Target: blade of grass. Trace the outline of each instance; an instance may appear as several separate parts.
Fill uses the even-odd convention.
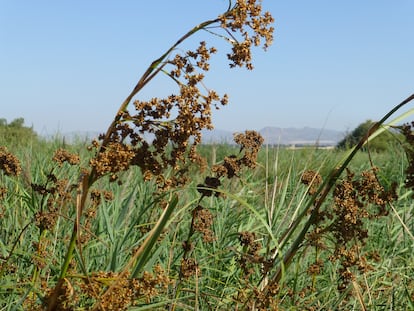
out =
[[[153,247],[157,241],[161,234],[165,226],[170,218],[178,203],[178,196],[174,195],[172,199],[164,210],[159,220],[152,230],[150,234],[141,246],[137,252],[139,254],[137,263],[136,264],[131,275],[132,278],[136,278],[142,270],[149,258]]]
[[[121,272],[120,278],[126,274],[131,266],[134,266],[131,274],[131,278],[136,278],[142,270],[149,259],[151,255],[152,249],[156,243],[167,223],[176,207],[178,203],[178,196],[174,194],[165,208],[158,221],[148,235],[140,247],[135,253],[133,257],[132,257],[122,273]],[[111,293],[117,285],[116,280],[105,292],[101,297],[104,297]],[[99,301],[91,310],[98,310],[100,307]]]

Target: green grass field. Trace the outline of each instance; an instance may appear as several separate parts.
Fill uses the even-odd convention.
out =
[[[84,145],[76,144],[65,148],[80,155],[80,165],[71,166],[66,162],[60,167],[51,161],[59,141],[21,146],[8,146],[21,162],[22,172],[19,177],[1,175],[2,192],[0,238],[1,261],[0,304],[2,310],[40,310],[60,276],[75,222],[79,223],[78,240],[64,280],[61,308],[65,310],[115,309],[142,310],[158,309],[181,310],[362,310],[407,310],[414,308],[413,204],[411,191],[403,187],[407,162],[404,152],[396,147],[385,153],[375,154],[359,153],[348,167],[357,180],[362,172],[371,170],[370,160],[379,169],[376,174],[384,189],[391,189],[393,181],[397,183],[398,198],[385,205],[387,214],[370,217],[360,216],[360,229],[368,230],[364,239],[355,236],[346,241],[338,239],[332,225],[337,220],[332,216],[311,225],[286,266],[283,261],[308,220],[310,211],[301,216],[312,197],[308,194],[311,186],[301,183],[303,173],[309,171],[319,172],[323,180],[345,154],[334,150],[261,148],[256,168],[241,170],[238,177],[224,180],[211,196],[200,197],[200,185],[211,173],[208,169],[202,172],[196,167],[190,168],[190,181],[184,186],[160,192],[153,180],[145,181],[139,169],[133,167],[121,174],[118,183],[103,177],[94,184],[92,192],[96,191],[80,218],[76,210],[77,190],[68,191],[78,186],[81,167],[87,165],[91,156]],[[206,145],[199,148],[210,165],[221,163],[225,157],[239,152],[239,147],[224,145]],[[331,191],[320,208],[328,215],[333,211],[336,199]],[[152,240],[148,238],[165,211],[169,213],[161,230]],[[362,199],[361,210],[375,209],[368,199]],[[317,239],[309,236],[316,228],[321,228]],[[339,241],[345,242],[342,253],[338,253]],[[349,280],[344,280],[343,269],[349,274]],[[296,231],[288,231],[297,220]],[[347,180],[344,172],[339,180]],[[346,253],[344,249],[351,249],[355,252]]]

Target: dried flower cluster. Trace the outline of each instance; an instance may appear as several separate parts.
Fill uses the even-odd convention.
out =
[[[4,200],[6,197],[8,191],[6,187],[4,187],[0,186],[0,200]]]
[[[79,301],[80,298],[78,294],[74,289],[73,285],[67,281],[62,284],[60,289],[58,301],[57,302],[57,306],[55,310],[67,311],[71,311],[76,310],[76,305]],[[25,298],[24,304],[24,310],[35,311],[43,311],[45,310],[44,306],[38,305],[34,296],[29,296]],[[51,290],[50,288],[42,288],[46,295],[46,298],[50,294]],[[42,287],[43,287],[47,284],[44,283]]]
[[[133,151],[132,152],[132,147],[126,144],[118,142],[111,142],[105,147],[104,151],[98,153],[96,157],[90,160],[90,164],[96,172],[98,177],[108,174],[110,175],[110,180],[114,182],[117,178],[117,173],[121,171],[125,171],[130,167],[131,161],[135,155]]]
[[[380,184],[376,176],[377,168],[371,170],[362,172],[359,178],[348,169],[346,178],[336,185],[333,193],[334,201],[331,209],[327,209],[319,214],[318,220],[315,224],[315,229],[307,235],[309,243],[321,249],[325,249],[329,248],[323,243],[323,236],[331,236],[334,241],[334,250],[329,259],[340,263],[339,271],[340,279],[338,285],[338,289],[345,289],[354,278],[356,271],[362,272],[366,272],[370,267],[367,261],[367,254],[364,253],[364,246],[368,237],[368,231],[366,228],[367,221],[388,215],[387,204],[395,200],[396,198],[395,186],[386,191]],[[311,272],[315,273],[317,269],[320,269],[320,265],[316,263]]]
[[[209,197],[213,195],[217,197],[221,194],[213,189],[217,189],[221,184],[220,178],[207,176],[204,181],[204,184],[198,184],[197,186],[197,190],[204,198],[204,196]]]
[[[182,258],[181,262],[180,271],[180,276],[184,278],[184,279],[188,279],[190,277],[195,275],[199,277],[200,275],[201,277],[201,272],[198,264],[196,260],[192,258]]]
[[[235,135],[234,140],[240,146],[241,156],[232,155],[224,158],[224,160],[222,164],[215,165],[212,169],[216,176],[207,176],[202,184],[197,184],[197,190],[201,195],[200,201],[205,197],[209,197],[213,195],[218,198],[221,194],[217,190],[221,183],[220,178],[225,177],[230,178],[237,177],[239,172],[243,167],[250,168],[254,168],[256,165],[257,156],[264,139],[256,131],[245,131],[247,132]],[[213,217],[209,211],[200,205],[198,205],[193,212],[192,219],[191,231],[195,230],[202,233],[205,242],[210,242],[214,240],[211,230],[209,228],[213,222]]]
[[[47,245],[48,246],[46,242],[42,241],[43,242],[33,242],[32,244],[34,252],[33,251],[31,260],[34,265],[35,266],[39,269],[41,270],[45,268],[47,264],[50,260],[49,255],[49,251],[51,251],[47,249]]]
[[[87,307],[91,307],[94,303],[99,302],[99,310],[126,310],[130,307],[140,303],[149,303],[155,298],[166,291],[173,282],[166,274],[163,268],[159,265],[155,265],[152,272],[145,271],[141,278],[131,278],[127,275],[123,275],[113,272],[95,272],[90,276],[74,282],[72,284],[67,281],[61,288],[61,292],[56,306],[57,310],[73,310],[81,301]],[[112,286],[112,291],[106,291],[110,286]]]
[[[199,205],[193,210],[192,221],[192,227],[194,231],[199,232],[201,233],[203,237],[203,241],[207,243],[213,242],[215,240],[213,232],[210,227],[213,225],[213,216],[209,210],[204,208],[200,205]]]
[[[230,40],[233,46],[232,49],[232,53],[226,55],[231,62],[230,67],[240,66],[239,67],[245,66],[249,69],[253,69],[251,53],[251,49],[252,45],[257,46],[261,45],[261,40],[265,39],[264,48],[269,47],[273,41],[273,34],[274,28],[269,26],[275,21],[269,12],[262,13],[261,1],[251,0],[237,0],[235,8],[220,17],[221,26],[230,34],[231,38]],[[243,41],[239,42],[230,32],[240,32]],[[251,29],[253,31],[253,35],[249,34]]]
[[[244,283],[244,287],[239,289],[235,297],[236,307],[235,309],[239,309],[239,305],[241,306],[240,310],[282,310],[279,297],[281,288],[278,283],[272,283],[267,285],[265,290],[260,286],[254,286],[255,281],[252,277],[256,266],[262,266],[261,275],[265,275],[272,264],[270,261],[266,262],[263,256],[258,255],[263,245],[260,242],[256,241],[256,235],[251,232],[240,232],[239,237],[240,243],[243,247],[244,252],[239,257],[238,262],[244,274],[241,282]]]
[[[245,131],[245,133],[240,133],[235,135],[234,140],[236,143],[240,145],[240,151],[244,151],[241,156],[231,155],[224,158],[224,163],[213,166],[212,170],[218,178],[225,176],[225,177],[230,178],[237,177],[239,172],[243,167],[250,168],[255,168],[258,153],[263,142],[263,138],[260,134],[255,131]]]
[[[248,130],[243,133],[239,133],[235,135],[234,140],[236,144],[240,145],[240,151],[244,151],[244,155],[240,160],[240,164],[245,166],[249,168],[256,168],[256,163],[258,153],[264,141],[263,137],[259,133],[255,131],[250,131]]]
[[[7,175],[12,176],[16,176],[20,175],[21,171],[22,171],[20,163],[16,156],[9,152],[7,148],[1,145],[0,150],[0,170],[1,170]]]
[[[75,165],[80,163],[80,158],[79,156],[68,151],[65,149],[61,148],[57,150],[56,151],[52,160],[58,163],[59,167],[61,167],[65,161],[71,165]]]
[[[55,224],[57,219],[56,214],[59,209],[66,204],[72,202],[72,190],[78,186],[69,183],[68,179],[58,179],[52,172],[46,176],[47,177],[46,182],[42,184],[31,183],[31,187],[33,191],[41,196],[41,201],[46,200],[46,206],[41,205],[39,209],[35,216],[35,222],[38,227],[42,229],[52,230]]]
[[[361,242],[367,238],[367,231],[363,227],[364,220],[374,219],[388,214],[387,208],[387,204],[396,199],[395,187],[387,191],[379,183],[375,174],[378,169],[374,168],[370,171],[366,171],[362,173],[360,178],[356,178],[354,173],[348,170],[346,179],[339,183],[334,190],[334,198],[333,215],[336,219],[333,229],[334,235],[339,245],[343,245],[356,238]]]
[[[177,55],[165,63],[174,67],[168,74],[178,84],[180,93],[176,95],[171,95],[166,98],[153,98],[148,101],[134,100],[135,113],[124,110],[119,116],[119,121],[109,136],[109,143],[101,148],[91,163],[98,177],[103,175],[110,174],[111,180],[115,180],[118,172],[127,170],[131,164],[140,167],[147,180],[154,176],[160,184],[160,188],[167,189],[187,182],[185,176],[187,161],[199,163],[202,167],[205,163],[196,152],[196,145],[201,142],[201,130],[207,128],[212,129],[211,114],[211,106],[219,109],[218,102],[222,105],[227,104],[227,96],[220,97],[212,90],[207,91],[206,95],[199,89],[205,75],[197,72],[196,68],[206,72],[209,68],[208,62],[215,48],[207,48],[206,43],[202,41],[196,51],[188,51],[185,56]],[[178,173],[169,178],[165,178],[164,173],[170,166]],[[147,140],[152,135],[153,139],[151,145]],[[99,148],[99,143],[95,142],[94,147]],[[99,139],[104,140],[103,134]]]
[[[238,262],[241,268],[244,273],[244,276],[247,280],[254,271],[252,267],[258,264],[262,264],[264,262],[264,258],[259,254],[262,248],[262,244],[258,241],[254,232],[243,231],[239,233],[239,238],[240,244],[243,248],[244,252],[240,254],[239,259],[238,257]]]
[[[109,174],[114,181],[118,172],[125,170],[131,165],[136,165],[140,167],[144,175],[148,179],[154,176],[162,190],[185,184],[187,180],[186,174],[188,161],[198,163],[203,169],[205,162],[196,151],[196,147],[201,141],[201,129],[212,129],[211,114],[211,107],[218,109],[221,105],[226,105],[228,101],[227,95],[219,96],[215,91],[206,89],[203,82],[205,72],[209,71],[211,55],[217,52],[216,47],[209,47],[203,40],[195,50],[190,50],[182,54],[177,54],[165,60],[164,56],[153,66],[160,66],[159,70],[167,74],[179,86],[179,93],[163,98],[155,97],[147,101],[135,100],[133,104],[136,111],[129,111],[126,106],[116,117],[116,122],[109,130],[107,134],[101,136],[102,146],[97,142],[93,144],[97,149],[97,155],[91,162],[94,178]],[[232,45],[233,52],[228,55],[232,67],[245,65],[248,69],[252,69],[251,56],[251,47],[260,46],[263,38],[265,49],[272,44],[274,28],[270,26],[274,21],[269,12],[263,13],[260,1],[244,0],[237,0],[229,9],[217,19],[207,22],[204,27],[208,27],[213,23],[218,23],[225,32],[224,36]],[[177,173],[168,178],[162,175],[169,168],[173,168]],[[198,30],[198,26],[181,39],[183,40]],[[153,137],[152,145],[148,143],[148,136]],[[242,39],[240,43],[236,38],[238,33]],[[248,161],[250,156],[246,154],[244,160]],[[172,66],[168,71],[165,66]],[[229,166],[233,164],[229,158]]]
[[[102,198],[106,201],[111,201],[114,199],[114,195],[111,191],[94,189],[91,191],[90,198],[92,207],[97,208],[100,204],[102,202]]]
[[[322,182],[322,177],[319,173],[312,170],[307,170],[302,174],[301,178],[301,182],[306,185],[308,186],[308,194],[311,195],[315,194],[318,189],[319,186]]]
[[[222,183],[220,179],[237,177],[239,172],[243,167],[250,168],[255,168],[258,153],[263,142],[263,138],[256,131],[247,131],[244,133],[239,133],[234,136],[234,141],[240,145],[240,152],[239,156],[233,155],[225,158],[222,164],[215,165],[211,171],[217,176],[207,176],[202,184],[197,184],[197,190],[201,195],[199,202],[205,197],[220,196],[218,188]],[[213,225],[214,217],[210,210],[204,207],[199,203],[192,212],[192,218],[188,239],[182,243],[184,252],[181,264],[180,271],[180,276],[184,278],[200,273],[198,265],[189,255],[194,248],[194,243],[191,242],[193,234],[197,232],[201,234],[205,243],[210,243],[214,241],[215,237],[211,228]],[[239,262],[245,271],[246,278],[252,273],[249,264],[253,262],[256,264],[265,261],[258,254],[261,247],[260,243],[249,241],[247,237],[242,238],[249,233],[241,233],[240,242],[248,249],[247,253],[242,255]]]

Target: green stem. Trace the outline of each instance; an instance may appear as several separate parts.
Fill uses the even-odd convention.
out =
[[[32,283],[33,287],[34,285],[37,281],[40,271],[39,267],[37,266],[35,266],[32,278]],[[47,232],[47,230],[45,229],[41,229],[41,230],[38,242],[38,248],[41,248],[42,246],[42,241],[45,236],[46,236]],[[37,254],[37,256],[41,256],[41,252],[38,251]]]
[[[76,246],[77,238],[77,230],[75,227],[72,232],[71,240],[70,241],[65,258],[64,262],[61,268],[59,279],[63,279],[66,275],[71,261],[73,257],[74,251]],[[76,227],[76,223],[75,221],[75,225]]]
[[[72,260],[80,232],[80,220],[85,206],[89,191],[90,187],[95,180],[91,180],[87,174],[82,174],[79,181],[79,185],[77,197],[76,208],[76,217],[73,228],[72,233],[71,239],[65,256],[65,259],[60,271],[60,275],[57,283],[53,291],[48,300],[47,311],[55,310],[57,306],[58,299],[60,294],[63,283],[70,265],[71,260]]]

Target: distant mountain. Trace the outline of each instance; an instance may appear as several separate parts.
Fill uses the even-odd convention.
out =
[[[308,127],[300,128],[289,128],[269,127],[265,127],[258,132],[264,137],[265,144],[276,145],[308,145],[331,146],[336,145],[345,135],[343,132],[334,130],[313,128]],[[203,143],[233,143],[233,132],[217,129],[208,131],[206,130],[202,131],[203,139]]]

